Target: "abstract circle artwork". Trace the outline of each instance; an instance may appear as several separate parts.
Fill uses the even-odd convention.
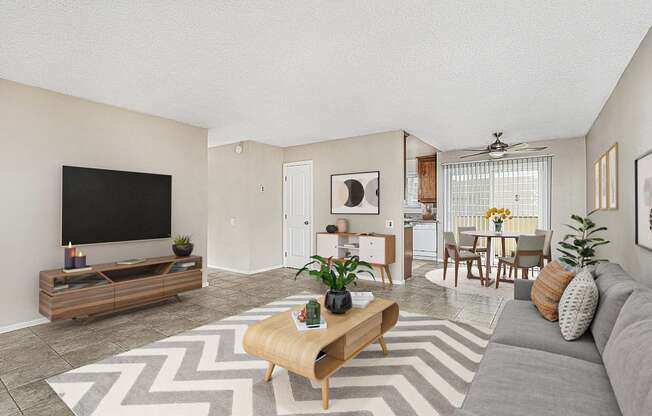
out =
[[[331,214],[363,214],[378,215],[380,212],[380,171],[373,171],[371,172],[363,172],[331,175]]]

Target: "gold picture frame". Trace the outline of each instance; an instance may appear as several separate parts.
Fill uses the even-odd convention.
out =
[[[619,203],[619,188],[618,184],[619,176],[618,171],[619,167],[618,156],[618,144],[614,143],[606,152],[602,153],[594,163],[593,173],[594,177],[593,190],[593,204],[595,210],[617,210]]]
[[[608,209],[608,199],[609,185],[607,173],[607,153],[603,153],[599,160],[600,168],[600,209]]]
[[[607,177],[608,181],[607,194],[607,209],[614,210],[618,210],[619,193],[618,178],[618,144],[616,143],[606,152],[607,158]]]
[[[594,194],[593,192],[594,198],[594,209],[597,210],[601,209],[600,202],[600,168],[599,159],[594,164]]]

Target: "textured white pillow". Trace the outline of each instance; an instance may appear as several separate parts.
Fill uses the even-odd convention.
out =
[[[563,293],[558,306],[559,322],[562,336],[565,340],[570,341],[580,338],[589,327],[592,321],[599,299],[599,292],[590,270],[582,269],[568,285]]]

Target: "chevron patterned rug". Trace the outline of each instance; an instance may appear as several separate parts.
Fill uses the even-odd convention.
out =
[[[330,380],[330,409],[322,410],[321,385],[276,367],[271,382],[262,382],[267,363],[244,353],[241,340],[249,324],[304,303],[315,295],[293,296],[168,338],[59,375],[46,381],[77,416],[143,416],[226,415],[249,416],[337,414],[342,415],[451,415],[462,403],[486,347],[490,331],[469,325],[402,311],[396,327],[384,336],[391,353],[385,357],[378,344],[373,344],[333,375]]]

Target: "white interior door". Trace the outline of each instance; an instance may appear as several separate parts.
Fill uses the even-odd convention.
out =
[[[306,264],[313,252],[312,245],[313,240],[312,235],[313,214],[312,203],[313,194],[312,161],[284,164],[284,171],[284,263],[285,267],[299,268]]]

